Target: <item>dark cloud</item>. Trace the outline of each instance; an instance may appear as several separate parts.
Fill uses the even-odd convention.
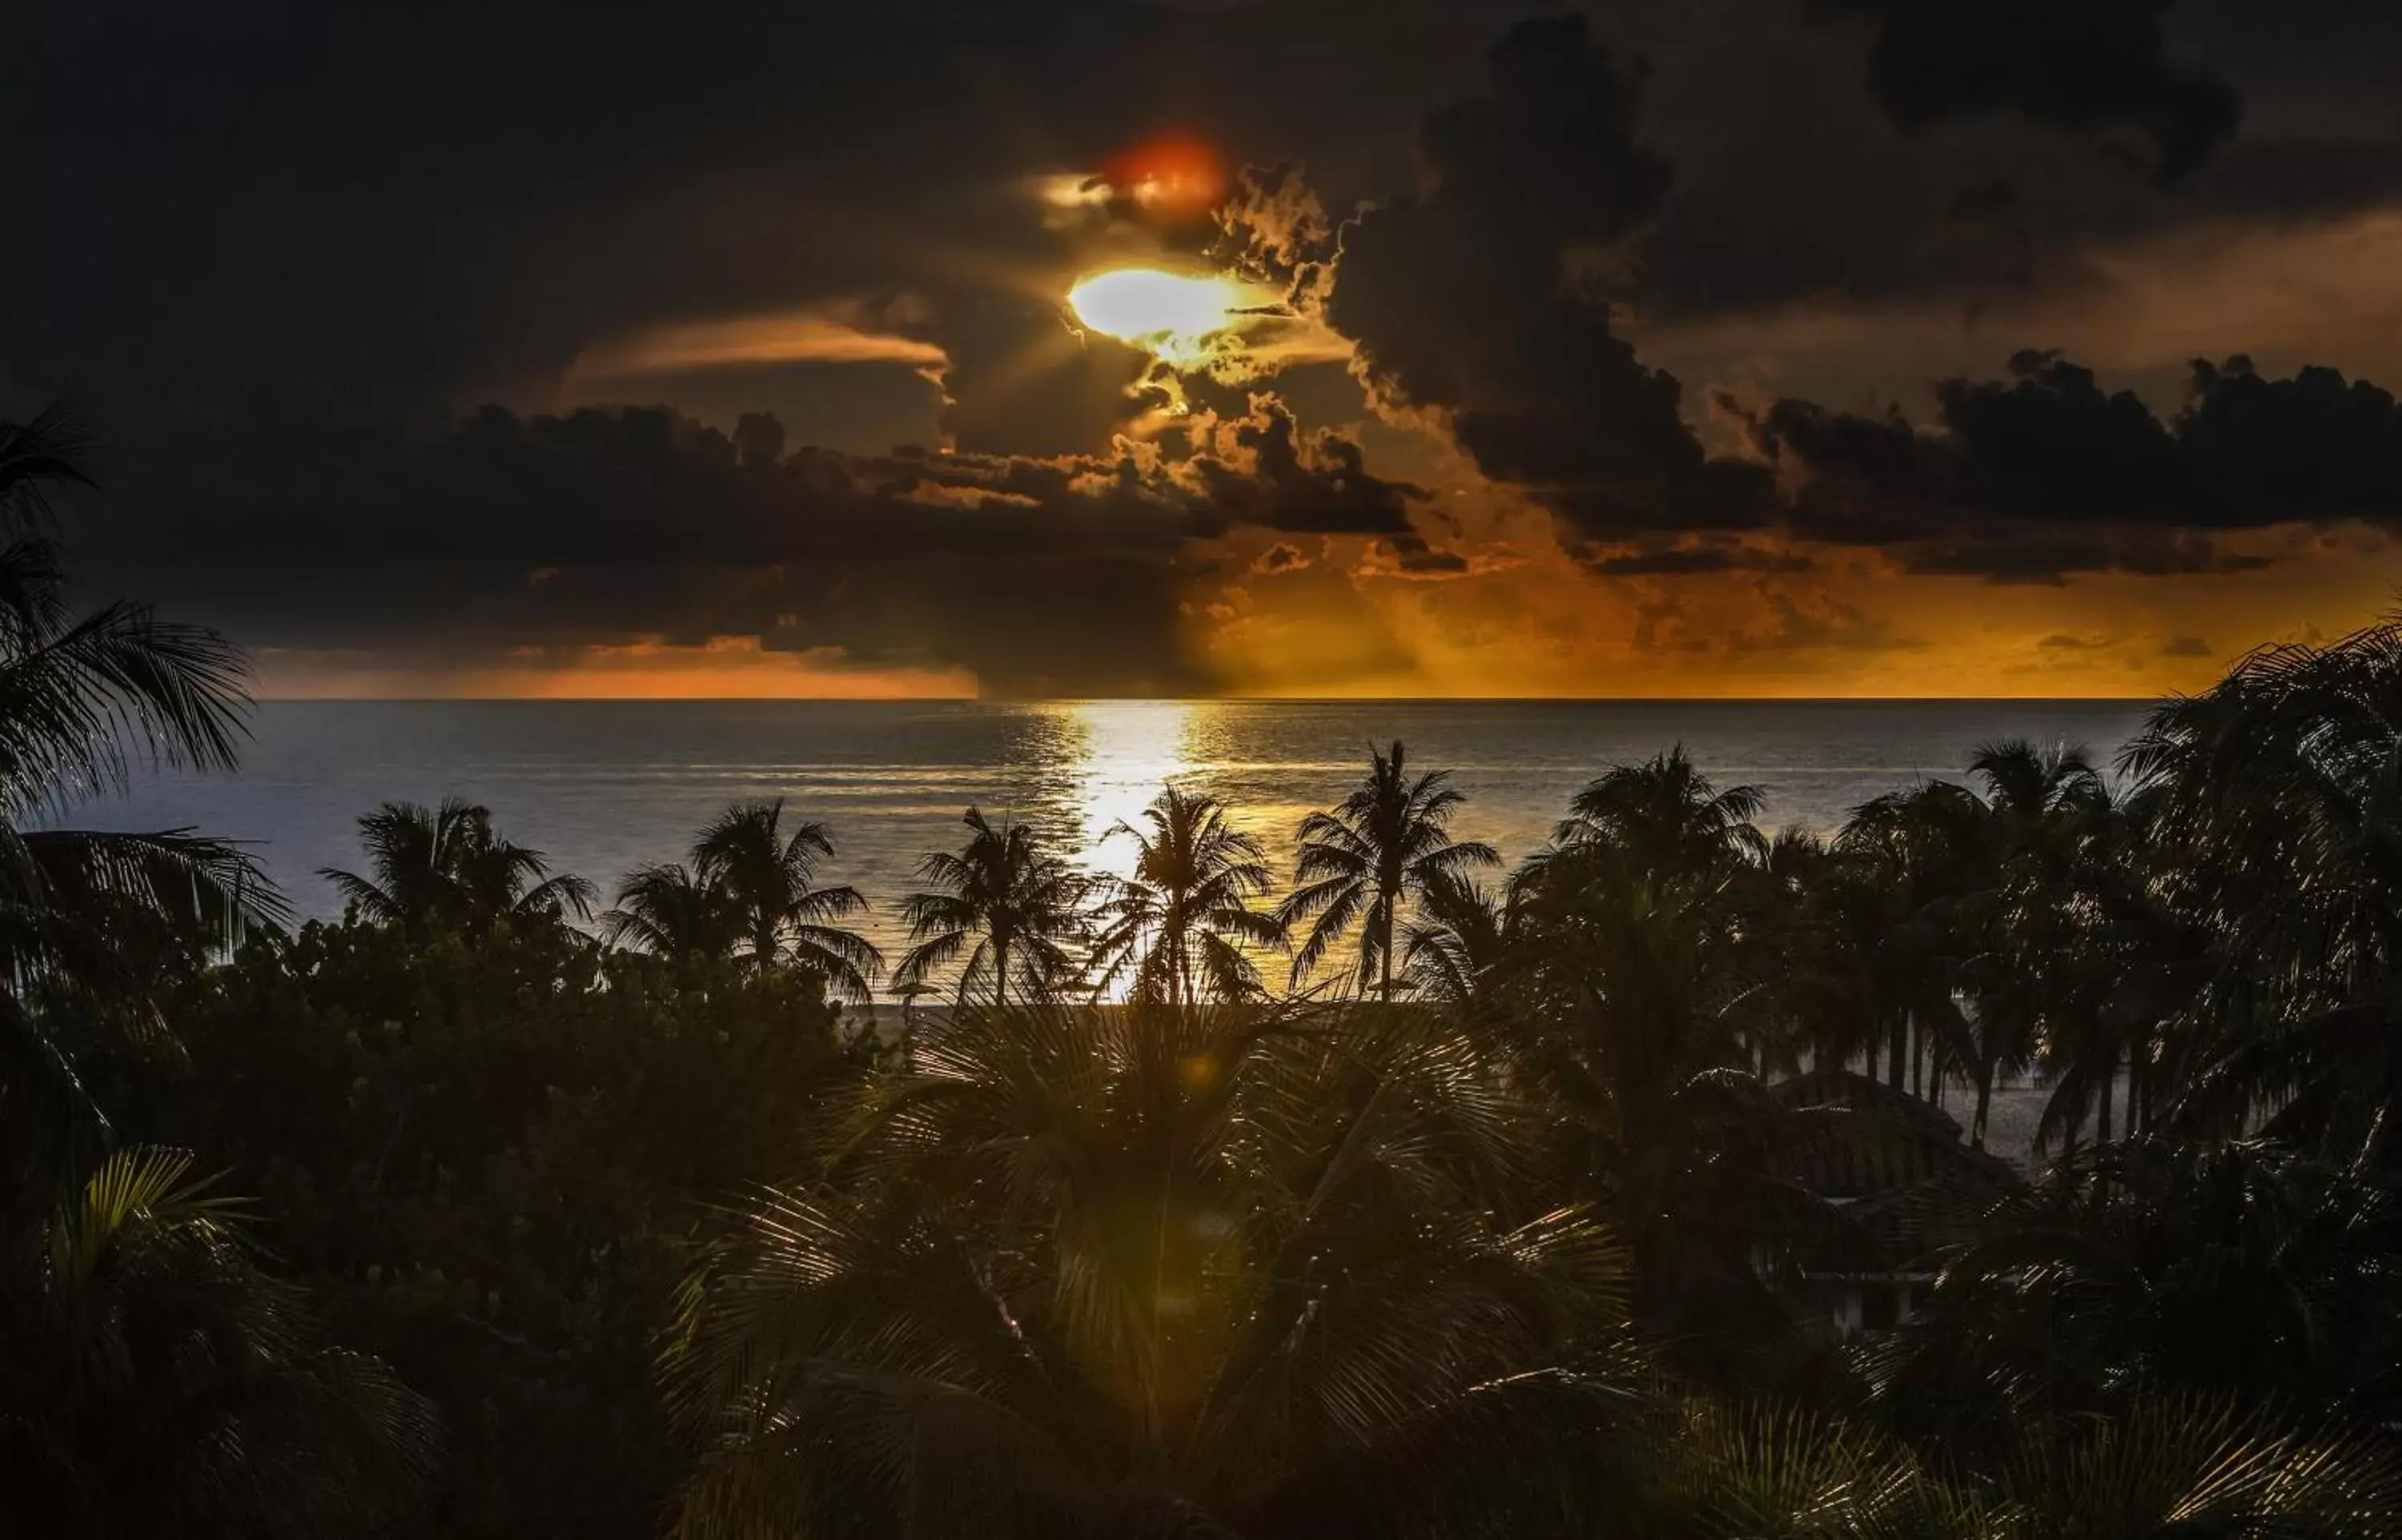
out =
[[[1874,418],[1784,399],[1751,417],[1756,447],[1788,475],[1792,529],[1807,539],[1899,547],[1909,571],[2053,583],[2068,572],[2104,570],[2162,575],[2253,570],[2267,559],[2225,548],[2219,535],[2297,521],[2402,521],[2402,409],[2387,391],[2325,367],[2305,367],[2287,378],[2262,377],[2246,358],[2191,364],[2186,406],[2165,420],[2131,392],[2105,392],[2091,371],[2050,351],[2016,354],[2009,380],[1946,379],[1936,386],[1936,432],[1920,431],[1897,411]]]
[[[1586,561],[1588,570],[1604,576],[1688,576],[1740,571],[1795,572],[1810,571],[1813,564],[1807,557],[1795,553],[1760,550],[1742,547],[1711,545],[1695,547],[1668,547],[1594,557]]]
[[[1208,516],[1221,522],[1254,524],[1288,532],[1401,536],[1413,534],[1408,507],[1427,495],[1420,488],[1368,474],[1359,446],[1331,430],[1304,433],[1280,400],[1263,395],[1251,399],[1252,415],[1235,424],[1232,436],[1244,460],[1229,461],[1208,454],[1196,457],[1190,467],[1208,492]]]
[[[2214,651],[2204,639],[2188,636],[2172,639],[2162,644],[2159,652],[2162,657],[2191,658],[2210,657]]]
[[[2262,376],[2245,357],[2191,364],[2186,406],[2165,421],[2131,392],[2105,392],[2092,372],[2050,352],[2025,351],[2011,358],[2009,380],[1944,379],[1936,388],[1938,433],[1921,433],[1898,414],[1875,419],[1784,400],[1754,418],[1754,438],[1764,454],[1807,476],[1797,501],[1797,522],[1814,535],[1887,544],[1920,537],[1935,523],[1981,519],[2050,528],[2093,525],[2190,530],[2236,530],[2299,520],[2402,520],[2402,408],[2388,391],[2316,365],[2282,379]],[[2193,549],[2160,553],[2151,571],[2188,571]]]
[[[2275,7],[2234,0],[2187,0],[2172,7],[1994,0],[1837,0],[1810,11],[1787,0],[1616,0],[1596,13],[1598,31],[1655,65],[1644,95],[1648,139],[1676,161],[1676,181],[1630,257],[1646,316],[1691,319],[1783,307],[1903,299],[1970,309],[2104,282],[2092,260],[2114,246],[2187,229],[2202,237],[2271,219],[2330,219],[2402,199],[2402,99],[2388,85],[2402,65],[2402,8],[2372,0],[2298,0]],[[1894,96],[1966,103],[1965,87],[1993,72],[2009,101],[1937,131],[1905,131],[1869,89],[1871,48],[1890,31],[1921,73],[1896,78]],[[2153,174],[2208,121],[2147,111],[2163,67],[2170,81],[2187,76],[2221,79],[2245,104],[2243,119],[2174,186]],[[2027,110],[2055,95],[2127,107],[2081,126]],[[2016,29],[2038,44],[1985,46],[1984,34]],[[2153,34],[2166,66],[2147,62]]]
[[[1486,476],[1525,486],[1581,537],[1679,526],[1722,527],[1758,507],[1765,485],[1751,465],[1710,461],[1682,417],[1679,381],[1638,362],[1579,262],[1596,259],[1656,211],[1673,178],[1669,160],[1639,141],[1635,118],[1641,70],[1620,63],[1578,16],[1522,21],[1489,54],[1490,91],[1431,113],[1420,131],[1426,188],[1365,211],[1342,227],[1325,319],[1358,346],[1360,369],[1393,408],[1436,409]]]
[[[180,447],[186,452],[122,467],[88,543],[95,581],[222,623],[259,647],[513,649],[656,637],[674,644],[754,635],[768,648],[965,667],[1005,694],[1208,690],[1212,681],[1189,659],[1180,617],[1202,542],[1238,527],[1374,533],[1422,551],[1404,514],[1410,490],[1364,474],[1354,447],[1327,434],[1299,438],[1277,403],[1263,398],[1259,416],[1229,426],[1239,456],[1002,456],[905,450],[875,457],[786,446],[780,422],[754,414],[727,434],[667,408],[609,408],[528,417],[487,406],[439,436],[264,420]]]
[[[1395,575],[1416,578],[1438,578],[1463,575],[1471,569],[1466,557],[1453,551],[1433,547],[1421,537],[1412,534],[1399,534],[1372,542],[1371,554],[1390,562]]]
[[[2229,551],[2208,538],[2180,532],[2116,529],[2082,532],[2018,528],[1956,537],[1939,537],[1898,550],[1905,571],[1929,575],[1969,576],[2002,584],[2062,585],[2070,575],[2085,572],[2119,572],[2150,577],[2254,571],[2271,565],[2268,557]]]
[[[1914,133],[1954,119],[2008,114],[2080,136],[2096,137],[2121,131],[2142,141],[2147,170],[2163,184],[2184,180],[2232,134],[2242,116],[2243,102],[2229,82],[2208,70],[2179,64],[2170,54],[2160,17],[2172,0],[1951,0],[1931,6],[1920,0],[1809,0],[1815,14],[1866,16],[1877,25],[1865,62],[1868,89],[1897,124]]]

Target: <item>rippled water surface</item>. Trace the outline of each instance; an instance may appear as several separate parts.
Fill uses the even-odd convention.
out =
[[[1830,832],[1859,801],[1927,776],[1955,776],[1978,742],[2009,735],[2082,744],[2105,758],[2140,724],[2141,702],[1105,702],[997,706],[959,703],[480,702],[269,702],[259,708],[243,770],[233,777],[149,777],[130,799],[81,811],[79,820],[119,827],[188,826],[254,841],[303,914],[334,913],[338,904],[317,869],[355,864],[354,818],[387,798],[431,802],[452,792],[490,804],[504,833],[608,886],[637,862],[676,856],[695,827],[734,799],[785,796],[794,813],[827,821],[839,846],[831,877],[856,884],[877,906],[868,928],[881,944],[898,941],[891,907],[926,849],[958,843],[959,813],[970,804],[1042,824],[1088,866],[1122,871],[1125,846],[1106,836],[1169,778],[1216,794],[1287,863],[1298,818],[1338,798],[1359,777],[1371,743],[1402,738],[1415,763],[1449,769],[1470,799],[1455,826],[1518,858],[1539,845],[1574,789],[1612,763],[1649,757],[1680,741],[1720,783],[1753,782],[1766,791],[1769,824]]]

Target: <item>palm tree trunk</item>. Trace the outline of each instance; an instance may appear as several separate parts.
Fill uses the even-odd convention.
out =
[[[997,1011],[1004,1005],[1005,997],[1008,947],[1006,941],[997,938],[994,944],[994,971],[995,977],[993,1003]]]
[[[1995,1075],[1993,1068],[1989,1064],[1979,1076],[1976,1106],[1972,1126],[1971,1147],[1981,1151],[1985,1148],[1991,1098]]]
[[[1926,1036],[1923,1031],[1913,1030],[1912,1034],[1910,1077],[1912,1093],[1924,1098],[1926,1094],[1925,1067],[1926,1051]]]
[[[1381,938],[1380,957],[1381,968],[1380,998],[1387,1003],[1390,1002],[1392,984],[1393,920],[1398,900],[1396,896],[1388,896],[1380,906],[1380,918],[1375,929]]]
[[[1889,1036],[1887,1057],[1887,1083],[1893,1090],[1902,1089],[1906,1040],[1912,1013],[1905,1011],[1895,1020]]]
[[[2118,1069],[2118,1056],[2115,1047],[2106,1057],[2101,1082],[2097,1137],[2099,1143],[2106,1145],[2113,1140],[2113,1098]]]

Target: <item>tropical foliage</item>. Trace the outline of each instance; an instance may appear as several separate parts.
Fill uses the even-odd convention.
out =
[[[1529,1459],[1581,1482],[1599,1478],[1636,1408],[1618,1336],[1624,1289],[1623,1259],[1603,1227],[1576,1208],[1524,1213],[1495,1202],[1523,1185],[1528,1113],[1458,1038],[1405,1020],[1235,1005],[1191,1010],[1140,1002],[1129,1007],[972,1011],[920,1051],[913,1069],[866,1085],[840,1121],[822,1182],[772,1194],[692,1285],[667,1360],[671,1401],[707,1451],[682,1514],[686,1533],[853,1533],[905,1513],[923,1534],[1437,1533],[1453,1515],[1539,1510],[1565,1495],[1524,1487]]]

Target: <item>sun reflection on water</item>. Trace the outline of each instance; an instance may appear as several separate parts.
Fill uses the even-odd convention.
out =
[[[1088,870],[1121,877],[1131,875],[1135,848],[1132,840],[1109,837],[1119,823],[1139,824],[1143,809],[1166,783],[1188,781],[1196,771],[1193,729],[1207,706],[1184,700],[1083,702],[1070,708],[1071,733],[1081,733],[1075,781],[1078,847],[1075,859]]]

